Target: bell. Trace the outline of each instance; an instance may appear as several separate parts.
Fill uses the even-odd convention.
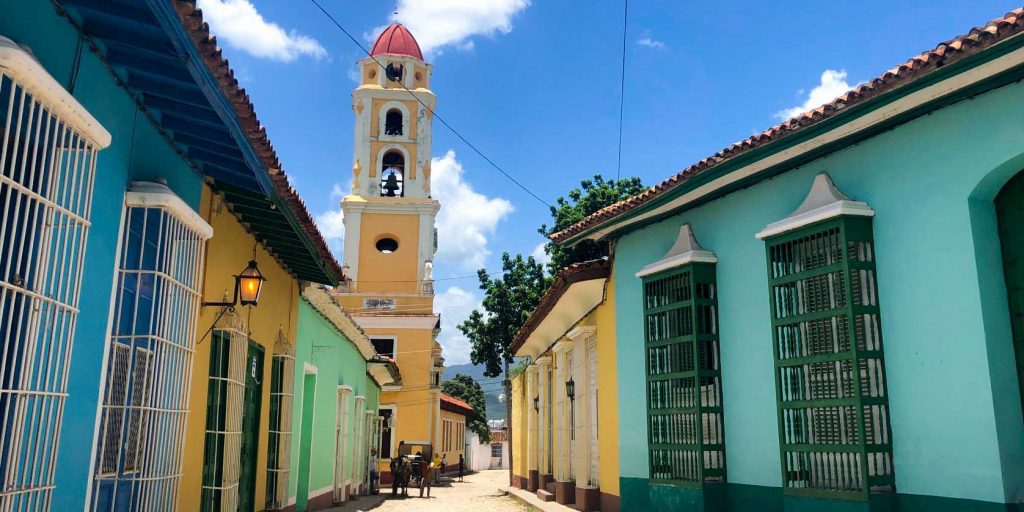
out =
[[[396,173],[392,172],[387,177],[383,186],[385,193],[385,197],[396,197],[396,192],[401,188],[397,180]]]

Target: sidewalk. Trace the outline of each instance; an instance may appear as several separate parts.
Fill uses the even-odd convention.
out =
[[[364,512],[378,507],[384,502],[385,498],[384,494],[361,496],[356,499],[348,501],[340,506],[326,509],[322,512]]]
[[[574,508],[559,504],[553,501],[549,502],[544,502],[533,493],[526,490],[513,487],[502,487],[500,490],[507,493],[511,497],[530,508],[531,511],[550,512],[579,512]]]

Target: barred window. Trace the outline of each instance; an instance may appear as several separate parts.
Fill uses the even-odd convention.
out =
[[[0,510],[33,509],[52,500],[60,421],[68,391],[68,373],[73,337],[76,329],[98,151],[110,145],[110,134],[30,55],[9,39],[0,36],[0,419],[0,502]]]
[[[156,183],[135,182],[126,194],[119,270],[117,277],[103,402],[100,412],[91,511],[114,510],[128,502],[141,509],[175,504],[182,467],[183,435],[188,408],[188,390],[200,297],[199,291],[206,241],[212,233],[212,229],[167,187]]]
[[[698,486],[706,482],[725,482],[726,470],[719,348],[715,267],[713,263],[692,262],[673,269],[656,273],[643,278],[644,300],[650,480],[677,484]]]
[[[894,492],[894,473],[876,280],[871,218],[866,216],[841,216],[766,238],[780,435],[784,490],[789,494],[866,499],[869,492]]]
[[[269,510],[281,509],[287,506],[289,476],[291,467],[291,448],[293,417],[294,385],[294,368],[295,364],[294,346],[289,343],[283,333],[279,333],[271,363],[271,380],[269,422],[266,507]]]
[[[246,384],[246,367],[249,341],[245,321],[239,313],[229,309],[212,331],[210,338],[210,365],[207,401],[201,505],[201,512],[233,511],[239,508],[239,490],[244,396]]]

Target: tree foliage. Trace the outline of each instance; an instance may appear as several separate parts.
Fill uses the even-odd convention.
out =
[[[580,187],[572,190],[564,197],[559,197],[554,206],[549,207],[554,223],[549,227],[546,223],[537,230],[546,237],[568,228],[588,216],[607,206],[640,193],[646,190],[639,177],[606,180],[598,173],[594,178],[581,181]],[[608,242],[584,240],[571,247],[560,246],[549,241],[545,246],[545,251],[551,258],[549,266],[553,274],[574,263],[601,258],[608,255]]]
[[[490,442],[490,431],[486,419],[486,404],[483,391],[479,383],[469,376],[464,374],[458,374],[453,378],[440,384],[442,392],[467,402],[473,407],[473,413],[467,417],[467,429],[479,435],[481,442],[485,444]]]
[[[550,278],[545,275],[543,266],[532,257],[517,255],[513,258],[507,252],[502,255],[502,276],[493,279],[484,269],[478,271],[480,289],[484,291],[483,307],[485,311],[474,310],[467,320],[458,325],[458,329],[470,340],[472,347],[471,362],[485,365],[484,376],[497,377],[501,375],[503,362],[512,363],[512,355],[508,349],[519,329],[535,308],[550,284]]]

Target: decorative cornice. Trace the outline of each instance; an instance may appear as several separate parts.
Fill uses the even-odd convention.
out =
[[[553,345],[552,350],[555,354],[559,354],[563,352],[566,352],[572,349],[574,345],[572,341],[567,340],[563,339],[563,340],[557,342]]]
[[[0,69],[30,92],[44,107],[85,137],[99,150],[107,148],[112,142],[111,134],[89,112],[78,100],[56,81],[34,57],[8,38],[0,36]]]
[[[574,341],[576,341],[580,338],[593,335],[597,332],[597,327],[592,325],[576,326],[565,335]]]
[[[717,263],[717,258],[714,253],[703,248],[697,241],[694,235],[690,224],[685,224],[681,227],[674,244],[662,259],[643,267],[640,271],[636,273],[636,277],[643,277],[676,267],[692,263]]]
[[[798,229],[817,222],[845,215],[872,217],[875,213],[866,202],[850,200],[847,196],[837,189],[827,173],[822,173],[816,176],[809,192],[803,202],[794,212],[784,219],[771,223],[755,236],[762,239]]]
[[[205,240],[210,239],[213,235],[213,228],[196,212],[167,186],[160,183],[140,181],[131,183],[128,191],[125,195],[125,204],[130,207],[153,208],[160,208],[169,212]]]
[[[538,358],[537,357],[536,364],[538,367],[545,367],[550,366],[551,362],[551,357],[549,356],[543,356]]]

